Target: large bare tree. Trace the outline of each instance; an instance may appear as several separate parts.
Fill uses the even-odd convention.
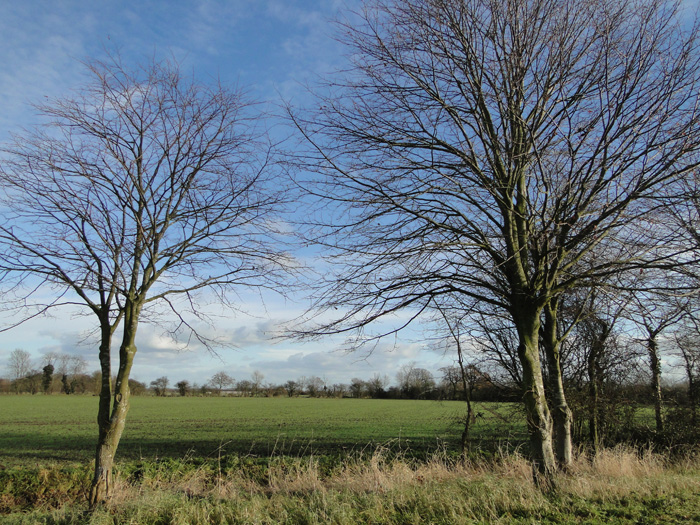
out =
[[[440,296],[456,296],[487,302],[510,316],[516,331],[534,470],[548,480],[557,468],[552,442],[553,424],[545,393],[539,347],[542,318],[556,319],[557,298],[567,290],[629,267],[646,265],[670,253],[659,255],[652,222],[647,220],[648,197],[661,194],[672,181],[698,167],[700,143],[698,26],[681,22],[681,3],[652,0],[369,0],[351,23],[341,24],[352,64],[345,73],[330,79],[313,112],[290,112],[310,148],[304,163],[320,175],[306,185],[324,204],[317,223],[326,229],[316,240],[329,246],[336,273],[319,297],[317,312],[336,317],[308,330],[315,334],[362,330],[375,320],[408,308],[416,316]],[[569,413],[562,390],[553,399],[565,426]],[[558,342],[553,340],[549,365],[560,371]]]
[[[32,369],[32,365],[31,354],[25,350],[21,349],[16,349],[11,352],[7,365],[13,380],[17,381],[27,376]]]
[[[3,282],[16,293],[31,298],[34,291],[52,289],[56,300],[44,305],[33,303],[39,311],[58,306],[77,306],[96,316],[99,333],[99,358],[102,377],[98,415],[99,435],[90,501],[93,505],[109,495],[113,461],[129,409],[129,374],[135,359],[138,322],[168,315],[175,321],[167,333],[189,342],[194,338],[208,347],[215,343],[197,323],[207,315],[206,300],[236,308],[231,292],[238,287],[279,286],[280,279],[290,262],[275,234],[276,215],[288,197],[279,181],[272,181],[275,171],[259,112],[241,91],[202,84],[182,73],[176,63],[151,61],[141,68],[129,69],[117,58],[87,64],[91,80],[76,96],[52,101],[38,107],[48,124],[20,135],[5,150],[0,177],[3,193],[3,215],[0,230],[0,266],[15,278]],[[121,328],[115,385],[111,384],[112,335]]]

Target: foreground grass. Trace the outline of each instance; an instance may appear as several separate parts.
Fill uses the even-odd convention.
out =
[[[46,501],[30,512],[7,514],[0,519],[4,523],[90,524],[123,523],[227,524],[284,523],[292,524],[421,523],[700,523],[700,464],[694,458],[670,465],[660,456],[648,453],[642,455],[622,448],[602,453],[593,459],[580,457],[569,474],[560,477],[555,490],[545,494],[533,485],[528,462],[513,453],[495,461],[465,464],[451,461],[446,456],[436,456],[425,462],[398,457],[390,459],[381,448],[370,456],[356,455],[332,466],[324,465],[314,458],[281,459],[268,463],[262,471],[256,471],[250,464],[213,461],[202,463],[186,460],[161,464],[142,464],[123,469],[119,474],[113,499],[91,514],[81,502],[71,502],[58,508]],[[61,481],[58,475],[53,481],[59,486]]]

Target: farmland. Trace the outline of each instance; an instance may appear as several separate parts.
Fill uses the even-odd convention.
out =
[[[546,493],[534,486],[528,461],[519,453],[524,439],[523,417],[516,405],[479,404],[473,429],[477,453],[464,463],[457,458],[463,404],[456,402],[390,400],[278,398],[134,398],[117,460],[114,498],[90,514],[86,514],[85,492],[90,480],[89,465],[95,439],[95,398],[84,396],[1,396],[0,401],[0,521],[4,523],[318,523],[597,523],[601,522],[634,523],[694,522],[700,520],[700,467],[691,454],[681,462],[669,463],[662,455],[622,448],[607,450],[595,457],[579,455],[569,475],[560,478],[556,492]]]
[[[134,397],[117,457],[124,460],[163,458],[179,458],[189,455],[203,457],[223,453],[245,454],[254,456],[332,454],[389,444],[411,454],[423,455],[443,446],[456,453],[465,408],[461,402],[285,398],[260,398]],[[0,465],[17,465],[27,462],[84,462],[91,460],[97,429],[95,421],[97,398],[85,396],[5,396],[0,399]],[[520,443],[524,438],[523,418],[518,412],[519,406],[488,404],[479,404],[479,414],[474,427],[480,441],[491,447],[499,442]]]

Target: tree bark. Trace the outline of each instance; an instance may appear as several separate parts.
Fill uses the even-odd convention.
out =
[[[555,458],[552,443],[552,418],[546,402],[544,384],[539,354],[539,329],[540,325],[539,316],[540,310],[529,305],[514,312],[514,318],[520,339],[518,352],[522,367],[523,377],[524,400],[535,481],[541,485],[551,485],[556,468]]]
[[[664,424],[662,410],[661,372],[661,365],[658,353],[658,343],[656,339],[656,333],[650,332],[647,344],[650,360],[650,366],[652,377],[651,388],[652,386],[652,395],[654,400],[656,431],[661,434],[664,430]]]
[[[104,339],[105,334],[103,328],[103,339],[100,349],[100,358],[102,377],[98,415],[98,426],[99,432],[95,458],[95,468],[89,496],[89,506],[93,508],[110,497],[112,492],[112,469],[117,448],[124,429],[127,414],[130,404],[130,391],[128,381],[136,350],[135,339],[138,320],[138,312],[131,315],[127,315],[124,323],[124,332],[119,354],[119,366],[112,398],[109,339],[106,343]]]
[[[461,347],[461,343],[458,337],[455,337],[458,354],[458,361],[464,395],[467,407],[467,411],[463,431],[461,435],[461,454],[463,459],[465,460],[470,447],[469,437],[470,429],[473,417],[473,408],[471,400],[472,388],[472,381],[470,381],[467,375],[467,370],[464,364],[464,358]],[[455,392],[455,400],[456,398],[456,383],[454,388]]]
[[[557,331],[557,311],[556,298],[544,307],[544,323],[542,333],[542,342],[547,360],[553,425],[554,451],[558,468],[565,470],[569,468],[572,462],[572,436],[571,432],[573,416],[567,402],[564,389],[560,355],[560,343]]]
[[[599,400],[598,377],[596,359],[596,352],[593,348],[589,354],[587,362],[588,380],[589,404],[589,437],[594,454],[597,454],[599,449],[599,408],[598,406]]]
[[[600,414],[599,399],[602,380],[600,366],[600,359],[605,347],[605,343],[609,336],[611,331],[611,327],[607,322],[600,321],[601,330],[600,334],[594,332],[589,353],[587,357],[588,388],[589,398],[589,438],[594,454],[598,453],[600,446]]]

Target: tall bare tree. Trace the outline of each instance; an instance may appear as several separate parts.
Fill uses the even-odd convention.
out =
[[[644,345],[648,358],[648,362],[651,380],[651,393],[654,404],[656,430],[659,434],[664,431],[664,422],[661,378],[662,374],[662,360],[661,335],[670,328],[680,323],[687,314],[687,301],[664,293],[654,293],[637,291],[627,309],[626,316],[638,326],[640,331],[639,341]]]
[[[633,352],[623,351],[618,344],[619,337],[617,326],[628,303],[625,296],[617,290],[606,290],[604,283],[596,283],[595,288],[575,290],[575,293],[568,294],[560,308],[560,314],[568,328],[569,334],[562,339],[561,354],[565,378],[569,388],[588,393],[584,405],[587,412],[588,426],[588,437],[594,453],[598,451],[602,437],[601,429],[608,424],[610,418],[607,412],[612,408],[603,396],[609,394],[607,388],[613,376],[620,371],[633,369],[637,363],[636,356]]]
[[[198,302],[204,291],[231,308],[236,306],[228,294],[238,286],[276,286],[290,260],[275,238],[276,215],[287,197],[279,181],[270,182],[274,172],[269,142],[259,128],[261,115],[241,91],[202,84],[182,74],[176,63],[152,61],[139,68],[128,69],[117,56],[105,61],[93,61],[86,66],[92,80],[74,97],[51,101],[37,108],[48,124],[18,136],[5,152],[0,175],[3,211],[0,233],[0,265],[15,281],[4,280],[4,284],[31,298],[33,290],[55,289],[57,299],[48,305],[37,305],[38,311],[64,305],[82,308],[96,316],[100,340],[98,352],[102,376],[98,415],[99,434],[90,500],[93,505],[110,494],[112,465],[129,409],[129,376],[137,349],[136,338],[139,322],[157,319],[159,314],[170,315],[176,320],[167,333],[210,346],[214,343],[193,321],[207,320],[205,305]],[[121,326],[116,383],[111,386],[111,339]]]
[[[470,447],[469,435],[474,416],[472,401],[472,396],[476,383],[478,370],[473,363],[467,363],[467,357],[463,345],[463,335],[461,331],[463,326],[463,319],[452,318],[446,309],[440,308],[439,312],[445,329],[449,336],[445,342],[448,349],[452,345],[456,351],[457,367],[453,366],[445,369],[445,376],[455,392],[457,383],[461,385],[463,394],[467,407],[461,439],[461,454],[465,459]]]
[[[18,348],[11,352],[8,362],[8,368],[11,374],[11,376],[14,380],[18,380],[27,376],[32,369],[32,362],[31,355],[28,351]]]
[[[681,4],[663,0],[369,0],[353,22],[341,25],[352,62],[346,73],[330,80],[312,112],[291,114],[310,148],[303,162],[321,175],[306,185],[325,207],[316,222],[327,229],[316,239],[329,247],[337,271],[319,298],[317,311],[335,318],[308,329],[313,335],[363,329],[381,317],[409,308],[413,319],[440,295],[456,295],[490,303],[510,316],[518,336],[518,352],[534,468],[548,481],[556,468],[552,439],[552,417],[546,402],[539,343],[542,315],[567,289],[626,268],[646,264],[658,258],[659,240],[648,239],[654,227],[634,228],[644,223],[649,198],[697,166],[700,143],[698,28],[680,22]]]

